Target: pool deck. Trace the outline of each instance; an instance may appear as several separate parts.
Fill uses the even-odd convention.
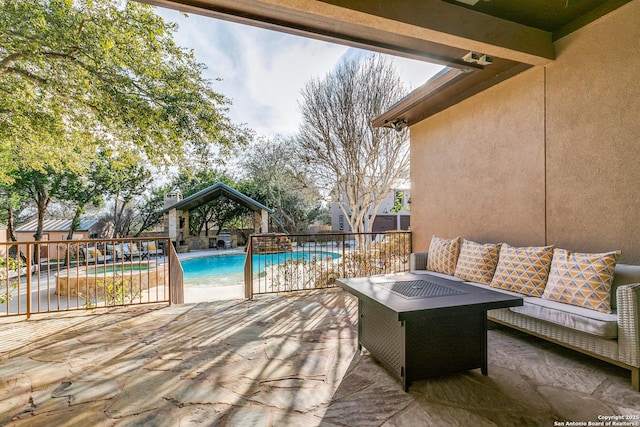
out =
[[[0,320],[0,424],[12,427],[141,426],[165,427],[204,426],[242,427],[299,426],[388,426],[555,426],[570,421],[576,423],[598,422],[605,417],[640,417],[640,394],[631,389],[628,371],[511,330],[497,328],[489,331],[489,376],[483,376],[479,369],[413,382],[408,393],[366,352],[357,349],[357,301],[347,293],[334,289],[257,297],[253,300],[212,301],[194,304],[145,306],[41,315],[30,320],[6,319]]]

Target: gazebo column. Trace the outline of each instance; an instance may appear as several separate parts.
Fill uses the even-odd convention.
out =
[[[268,214],[266,210],[261,210],[261,232],[263,233],[267,233],[269,232],[268,225]]]
[[[181,234],[182,240],[186,240],[186,237],[190,236],[189,235],[189,211],[183,211],[182,214],[183,221],[181,229]]]
[[[177,210],[174,208],[169,210],[168,215],[168,232],[170,240],[173,241],[176,247],[179,242],[177,241],[178,233],[178,229]]]
[[[264,210],[260,210],[262,212],[254,211],[254,229],[256,233],[259,230],[260,233],[268,233],[268,213]]]

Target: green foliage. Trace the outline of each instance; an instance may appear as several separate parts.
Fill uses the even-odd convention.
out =
[[[11,298],[11,290],[17,288],[17,280],[11,278],[13,273],[17,274],[20,268],[22,268],[22,263],[14,258],[8,257],[0,257],[0,304],[6,304]],[[9,290],[5,289],[8,283]],[[7,279],[7,272],[9,272],[9,275]]]
[[[404,192],[400,191],[398,192],[397,192],[394,198],[394,204],[392,208],[391,207],[390,212],[394,213],[398,213],[403,210],[407,210],[408,208],[405,204],[405,196]]]
[[[0,181],[11,182],[15,171],[34,170],[41,173],[84,172],[99,146],[109,145],[120,151],[132,151],[156,164],[162,164],[168,159],[178,160],[188,151],[206,151],[212,143],[227,146],[246,137],[246,131],[233,126],[225,116],[228,100],[211,89],[210,82],[202,77],[203,65],[196,62],[192,52],[177,46],[171,37],[176,27],[154,14],[151,6],[121,0],[77,1],[51,0],[4,0],[0,5],[0,142]]]
[[[154,14],[151,6],[120,0],[3,0],[0,4],[0,194],[0,208],[10,230],[26,199],[36,206],[40,226],[51,201],[65,201],[75,207],[75,222],[88,205],[99,206],[104,195],[114,201],[112,217],[115,224],[114,236],[127,235],[132,229],[132,204],[144,190],[150,180],[149,163],[163,168],[188,156],[209,158],[215,147],[222,150],[247,139],[248,131],[232,124],[226,116],[228,99],[212,90],[210,82],[202,77],[204,66],[196,61],[192,52],[177,46],[173,40],[174,25]],[[155,219],[148,216],[140,225],[146,226]],[[37,239],[42,235],[41,225],[36,233]]]
[[[126,278],[119,274],[116,274],[112,277],[108,277],[105,279],[96,280],[96,286],[98,295],[96,295],[95,299],[87,298],[85,304],[88,307],[95,307],[97,304],[97,300],[104,298],[104,304],[107,306],[112,306],[132,304],[140,299],[141,293],[140,289],[133,286],[130,279]]]

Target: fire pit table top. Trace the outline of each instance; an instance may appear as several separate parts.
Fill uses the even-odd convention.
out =
[[[487,288],[472,285],[431,275],[414,273],[399,273],[401,274],[382,275],[338,280],[338,285],[346,291],[361,299],[374,301],[395,314],[398,320],[404,320],[418,313],[428,313],[436,315],[445,310],[455,307],[465,306],[470,309],[477,308],[484,311],[491,309],[503,308],[522,304],[522,299]]]

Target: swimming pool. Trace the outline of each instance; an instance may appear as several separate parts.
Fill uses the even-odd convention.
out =
[[[206,277],[211,276],[218,276],[242,274],[244,270],[245,255],[241,254],[237,255],[219,255],[190,259],[181,262],[184,273],[184,277],[185,281],[201,280]],[[315,258],[337,258],[342,255],[330,252],[317,252],[293,252],[253,255],[254,272],[260,272],[267,266],[272,265],[281,264],[288,260],[304,259],[309,260]]]

